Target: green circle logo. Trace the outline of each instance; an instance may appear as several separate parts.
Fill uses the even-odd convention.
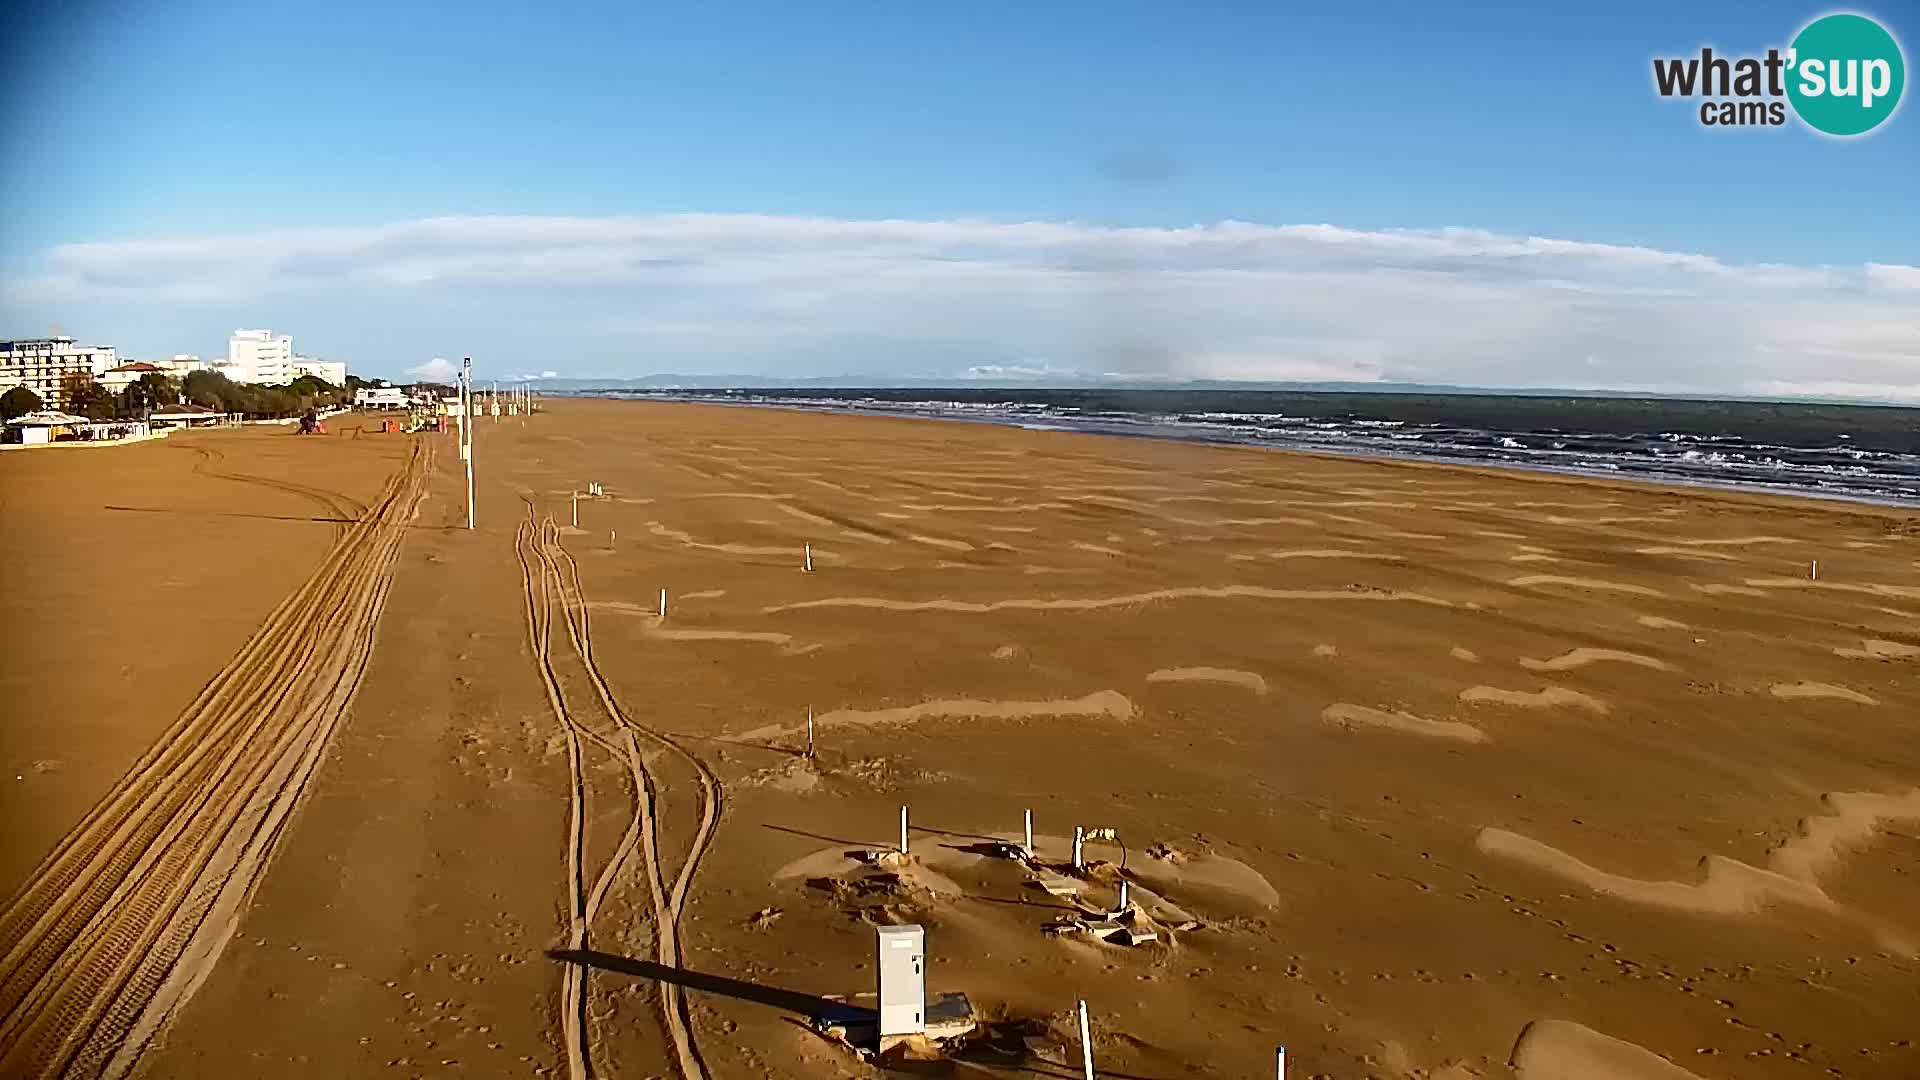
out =
[[[1811,127],[1826,134],[1843,137],[1864,134],[1884,122],[1896,110],[1904,88],[1904,58],[1896,39],[1880,24],[1862,15],[1843,13],[1824,16],[1807,25],[1794,39],[1789,51],[1788,97],[1797,115]]]

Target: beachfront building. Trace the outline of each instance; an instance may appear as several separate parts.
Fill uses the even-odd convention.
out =
[[[51,409],[66,405],[66,384],[78,374],[92,380],[116,365],[115,349],[103,346],[78,346],[70,336],[0,341],[0,392],[24,385]]]
[[[346,362],[322,360],[299,356],[295,356],[291,364],[292,380],[307,376],[317,378],[335,387],[345,387],[348,373]]]
[[[170,377],[180,379],[196,371],[205,370],[207,366],[197,354],[176,354],[167,360],[158,360],[151,362],[164,374]]]
[[[216,410],[202,406],[184,402],[176,405],[158,407],[149,414],[148,422],[156,432],[177,427],[201,427],[218,425],[224,418],[224,414]]]
[[[167,374],[157,364],[143,362],[131,362],[110,368],[98,375],[95,380],[103,387],[116,395],[121,393],[130,385],[138,381],[147,374]]]
[[[226,373],[228,378],[236,382],[283,385],[292,381],[294,354],[290,335],[276,335],[270,330],[241,330],[234,331],[229,340]]]
[[[70,436],[78,429],[89,424],[85,418],[52,411],[41,411],[27,414],[6,422],[6,438],[8,442],[29,445],[44,445]]]
[[[409,404],[409,397],[403,388],[392,386],[361,386],[355,392],[355,406],[359,408],[394,409],[405,409]]]

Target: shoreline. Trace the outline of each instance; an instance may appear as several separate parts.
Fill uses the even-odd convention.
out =
[[[883,419],[918,420],[979,425],[1036,432],[1142,440],[1172,444],[1231,448],[1345,461],[1356,461],[1473,471],[1486,470],[1494,474],[1548,477],[1568,482],[1624,485],[1635,491],[1664,491],[1692,495],[1706,493],[1767,499],[1805,500],[1879,510],[1920,512],[1920,499],[1903,501],[1785,486],[1649,475],[1639,476],[1601,470],[1507,462],[1433,454],[1398,454],[1383,450],[1282,445],[1203,434],[1182,435],[1159,431],[1126,431],[994,417],[955,416],[851,407],[830,408],[765,401],[733,401],[703,397],[636,396],[593,393],[550,395],[562,399],[707,405],[745,409],[755,408],[816,415],[849,415]]]

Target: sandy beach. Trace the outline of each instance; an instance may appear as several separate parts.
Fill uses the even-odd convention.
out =
[[[1079,1076],[1075,999],[1088,1002],[1102,1077],[1268,1076],[1282,1044],[1294,1077],[1906,1078],[1920,1074],[1920,512],[1864,505],[969,424],[701,405],[571,400],[478,426],[474,533],[452,437],[383,435],[344,416],[318,439],[280,428],[198,432],[110,451],[0,457],[12,591],[4,760],[6,1075],[856,1077],[876,1072],[806,1026],[821,997],[872,991],[875,924],[926,926],[930,990],[964,992],[987,1030],[952,1075]],[[1122,880],[1148,942],[1119,945],[1047,927],[1116,907]],[[1110,829],[1078,876],[1066,872],[1073,828]],[[909,859],[891,859],[902,805],[910,809]],[[1031,809],[1038,853],[1010,858]],[[1040,889],[1043,874],[1074,878],[1077,894]]]

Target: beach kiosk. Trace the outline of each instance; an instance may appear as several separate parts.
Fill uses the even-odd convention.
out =
[[[22,415],[6,422],[7,433],[10,441],[26,445],[43,445],[59,440],[62,435],[68,434],[90,422],[86,418],[52,411],[39,411]]]

